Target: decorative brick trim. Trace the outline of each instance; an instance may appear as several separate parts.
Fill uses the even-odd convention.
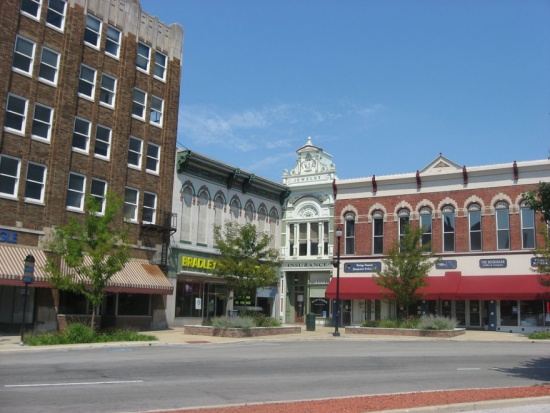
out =
[[[294,334],[301,333],[301,326],[277,327],[258,327],[245,329],[241,328],[216,328],[209,326],[195,326],[189,325],[184,327],[184,334],[209,336],[228,337],[238,338],[245,337],[252,337],[267,336],[287,334]]]

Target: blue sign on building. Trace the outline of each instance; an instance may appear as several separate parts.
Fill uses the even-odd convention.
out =
[[[441,260],[437,262],[436,263],[436,269],[457,269],[457,260]]]
[[[531,266],[534,267],[542,265],[548,265],[548,261],[547,260],[543,258],[538,258],[535,257],[531,258]]]
[[[481,269],[482,268],[506,268],[507,266],[507,260],[505,259],[480,259],[479,264]]]
[[[344,272],[350,273],[365,272],[372,272],[381,271],[381,262],[357,262],[355,263],[346,263],[344,266]]]

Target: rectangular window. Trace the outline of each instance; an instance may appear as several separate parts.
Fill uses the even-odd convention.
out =
[[[66,5],[66,0],[49,0],[48,10],[46,17],[46,24],[62,31],[64,29],[64,25]]]
[[[44,196],[46,180],[46,166],[44,165],[29,162],[27,169],[26,183],[25,190],[25,201],[33,201],[43,203],[44,201]]]
[[[96,75],[96,70],[92,68],[85,65],[81,65],[80,75],[79,80],[78,92],[79,96],[89,98],[93,100],[94,98],[95,87]]]
[[[84,36],[84,43],[93,47],[99,49],[101,36],[101,32],[102,22],[97,18],[93,16],[88,14],[86,20],[86,26]]]
[[[155,224],[156,220],[156,213],[157,195],[154,193],[144,192],[143,204],[142,217],[142,222],[148,223]]]
[[[137,189],[126,187],[125,190],[125,196],[123,210],[124,215],[125,219],[131,222],[137,222],[137,210],[139,198],[139,192]]]
[[[298,225],[299,229],[299,233],[298,244],[299,248],[298,249],[299,256],[306,256],[307,254],[307,225],[306,223],[302,223]]]
[[[21,5],[21,9],[20,7],[21,12],[27,15],[36,19],[39,19],[40,17],[41,4],[41,0],[22,0]]]
[[[15,95],[9,94],[6,107],[6,111],[4,127],[11,130],[23,133],[25,132],[25,126],[28,100]]]
[[[96,201],[100,207],[99,212],[101,215],[105,213],[105,199],[107,191],[107,182],[103,180],[93,178],[91,182],[91,186],[90,193],[92,197],[94,197]]]
[[[383,254],[383,239],[384,235],[383,222],[383,217],[373,217],[373,254]]]
[[[315,222],[311,222],[313,223],[310,223],[310,239],[309,237],[310,245],[310,255],[315,256],[315,255],[319,255],[319,223]]]
[[[118,58],[119,56],[120,47],[121,31],[114,27],[108,24],[107,31],[105,49],[105,53],[113,57]]]
[[[345,219],[345,254],[355,254],[355,219]],[[335,241],[338,242],[337,238]]]
[[[146,171],[154,173],[159,173],[160,151],[160,146],[152,143],[148,143],[147,148]]]
[[[509,212],[508,208],[502,208],[496,209],[497,231],[497,250],[506,250],[510,249],[509,224]]]
[[[164,100],[154,96],[151,97],[150,122],[151,123],[158,126],[162,126],[163,120],[163,110]]]
[[[41,57],[39,72],[39,79],[48,83],[55,85],[57,84],[58,71],[59,65],[59,53],[45,47],[43,47]]]
[[[149,72],[149,68],[151,48],[147,45],[139,41],[138,46],[136,64],[137,68],[148,73]]]
[[[147,93],[139,89],[134,88],[133,98],[132,111],[132,115],[144,121],[145,116],[145,112]]]
[[[130,136],[129,142],[128,159],[127,157],[128,166],[132,167],[141,168],[142,150],[143,144],[143,140]]]
[[[470,210],[469,213],[470,237],[470,251],[482,251],[482,238],[481,215],[481,210]]]
[[[67,192],[66,208],[75,210],[82,211],[84,207],[84,199],[86,179],[87,178],[83,175],[70,172],[69,176]]]
[[[36,103],[34,110],[34,114],[32,128],[32,137],[42,139],[49,141],[51,137],[52,122],[53,116],[53,109],[49,107]]]
[[[534,211],[527,207],[522,206],[521,211],[521,218],[522,240],[522,249],[535,249],[535,220]]]
[[[166,76],[167,56],[162,53],[158,51],[155,51],[154,73],[154,77],[156,78],[164,81],[166,78]]]
[[[295,224],[290,224],[289,227],[289,250],[288,255],[290,256],[294,256],[295,234]]]
[[[96,130],[96,135],[94,151],[94,156],[100,158],[109,159],[110,155],[110,145],[112,130],[109,128],[101,125],[97,125]]]
[[[19,179],[20,165],[20,159],[19,159],[4,155],[0,155],[0,195],[2,195],[15,198],[17,195]]]
[[[100,103],[106,106],[110,107],[114,107],[115,103],[116,87],[116,78],[105,74],[103,74],[102,77],[101,82],[100,99]]]
[[[423,229],[421,243],[425,252],[432,252],[432,217],[431,213],[429,214],[420,214],[420,225]]]
[[[14,52],[12,67],[15,71],[23,73],[28,75],[32,75],[33,67],[34,55],[35,47],[35,43],[27,39],[20,36],[16,36]]]
[[[84,152],[88,154],[89,148],[90,132],[91,126],[91,122],[80,118],[75,118],[74,129],[73,133],[72,148],[75,150]]]
[[[409,233],[410,229],[410,212],[407,210],[403,209],[398,212],[399,220],[399,239],[400,251],[402,252],[404,251],[404,247],[403,243],[405,235]]]
[[[447,212],[443,211],[443,252],[455,252],[455,221],[454,210]]]

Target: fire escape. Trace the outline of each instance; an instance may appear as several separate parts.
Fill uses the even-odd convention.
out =
[[[168,270],[168,258],[171,235],[176,232],[177,218],[177,214],[167,211],[158,211],[159,223],[155,224],[151,223],[141,223],[140,237],[147,247],[153,247],[151,240],[152,233],[155,233],[154,240],[161,238],[161,249],[160,262],[155,263],[163,270]]]

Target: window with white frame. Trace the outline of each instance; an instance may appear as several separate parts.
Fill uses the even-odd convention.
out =
[[[270,233],[274,235],[271,239],[270,244],[270,248],[274,248],[279,245],[280,240],[277,236],[278,232],[279,219],[279,215],[275,208],[272,208],[269,215],[269,229]]]
[[[78,91],[79,96],[89,98],[93,100],[94,98],[95,87],[96,75],[96,70],[88,66],[82,64],[80,71]]]
[[[432,252],[432,210],[428,207],[424,207],[420,209],[420,225],[423,230],[421,240],[421,244],[425,252]]]
[[[112,129],[102,125],[96,125],[96,135],[94,151],[94,156],[100,158],[105,159],[109,159],[110,155],[110,149]]]
[[[160,146],[153,143],[148,143],[147,148],[146,171],[148,172],[155,173],[159,173],[160,155]]]
[[[17,197],[20,169],[20,159],[5,155],[0,155],[0,195],[7,197],[13,198]]]
[[[482,251],[482,222],[481,207],[478,203],[473,203],[468,206],[469,230],[470,251]]]
[[[503,201],[499,201],[495,206],[496,221],[497,231],[497,250],[506,250],[510,249],[510,231],[509,212],[509,208],[507,203]]]
[[[405,235],[409,233],[410,229],[410,212],[407,208],[403,208],[398,211],[399,227],[399,235],[398,233],[399,239],[400,251],[403,253],[404,247],[403,243]]]
[[[108,24],[107,30],[105,48],[105,53],[113,57],[117,58],[119,57],[121,40],[121,31],[118,29]]]
[[[46,179],[46,173],[47,169],[46,165],[29,162],[27,166],[27,170],[25,188],[25,201],[32,201],[42,203],[44,202],[44,198]]]
[[[344,227],[345,229],[344,237],[345,235],[345,248],[344,253],[347,255],[355,254],[355,213],[347,212],[344,217],[345,223]],[[336,243],[339,241],[335,238],[334,242]]]
[[[98,213],[102,216],[105,212],[105,208],[107,189],[107,182],[100,179],[92,178],[91,184],[90,191],[91,196],[95,199],[99,207]]]
[[[312,222],[308,225],[310,225],[309,244],[309,255],[314,256],[319,255],[320,230],[319,232],[320,223],[318,222]]]
[[[137,68],[146,72],[149,72],[150,57],[151,51],[151,47],[144,43],[140,42],[138,44],[136,63]]]
[[[41,5],[42,1],[40,0],[22,0],[21,5],[20,11],[24,14],[25,14],[36,19],[40,18]]]
[[[53,108],[37,103],[35,105],[34,112],[32,128],[32,137],[41,139],[49,141],[51,137],[52,124],[53,118]]]
[[[6,112],[4,124],[4,127],[12,131],[16,131],[21,133],[25,133],[25,126],[28,100],[24,98],[15,95],[9,94],[7,99]]]
[[[164,81],[166,78],[167,56],[159,51],[155,51],[154,70],[154,77],[156,78]]]
[[[535,215],[534,210],[529,207],[525,202],[522,202],[521,207],[521,220],[522,242],[522,249],[535,249]]]
[[[51,84],[56,85],[57,83],[59,64],[59,53],[50,49],[43,47],[41,57],[38,77],[41,80]]]
[[[12,66],[13,70],[28,75],[32,75],[35,47],[35,43],[32,41],[18,35],[16,37],[14,50],[13,61]]]
[[[100,104],[113,108],[115,104],[116,89],[116,85],[117,81],[116,78],[106,74],[102,74],[100,94]]]
[[[67,193],[66,208],[72,210],[83,211],[84,207],[84,202],[86,182],[86,176],[71,172],[69,174]]]
[[[142,120],[145,118],[145,109],[146,105],[147,93],[146,92],[136,88],[134,88],[133,97],[132,111],[132,115]]]
[[[125,219],[131,222],[137,222],[138,220],[137,213],[138,209],[139,195],[139,190],[131,187],[125,187],[125,196],[124,201],[123,212]]]
[[[66,0],[49,0],[48,9],[46,17],[46,24],[62,31],[64,28],[66,5]]]
[[[289,236],[288,237],[288,244],[289,242],[288,249],[288,256],[294,256],[296,252],[295,249],[296,242],[295,238],[296,234],[296,228],[298,224],[294,224],[290,223],[288,227]]]
[[[197,209],[196,207],[197,216],[196,220],[197,224],[196,226],[197,234],[196,243],[206,245],[207,243],[207,228],[209,228],[208,212],[209,194],[206,190],[202,190],[199,194],[197,198]]]
[[[384,250],[384,215],[382,211],[375,211],[373,214],[373,254],[383,254]]]
[[[147,223],[155,224],[156,222],[157,197],[156,193],[144,192],[143,202],[142,217],[142,222]]]
[[[73,134],[72,146],[73,150],[81,151],[87,153],[88,153],[89,149],[90,134],[91,126],[91,122],[81,118],[75,118]]]
[[[163,112],[164,100],[155,96],[151,96],[150,119],[150,123],[158,126],[162,126],[163,120]]]
[[[84,43],[93,47],[99,49],[100,44],[102,23],[99,19],[92,15],[88,14],[86,20],[86,24],[84,36]]]
[[[182,200],[181,222],[180,233],[180,241],[191,242],[191,227],[195,219],[191,217],[191,210],[193,206],[193,192],[190,186],[187,186],[180,191],[180,195]]]
[[[142,150],[143,146],[143,142],[141,139],[131,136],[130,135],[129,141],[129,145],[127,161],[129,167],[141,168]]]
[[[455,252],[455,211],[453,207],[449,205],[442,208],[443,232],[443,252]]]

